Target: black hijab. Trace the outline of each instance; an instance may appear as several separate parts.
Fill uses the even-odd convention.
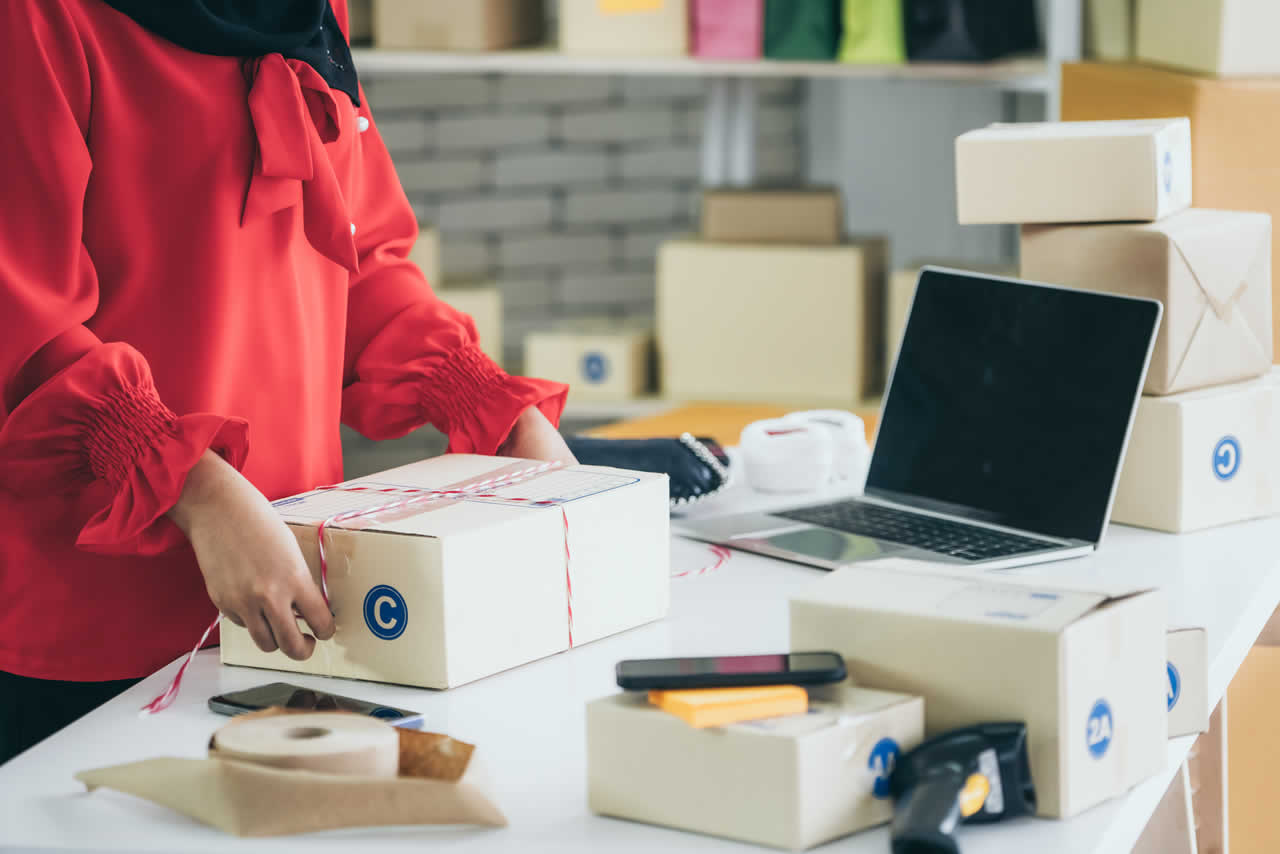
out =
[[[274,53],[306,62],[319,73],[330,87],[344,92],[358,105],[358,81],[349,46],[338,24],[329,0],[103,0],[148,30],[188,50],[209,55],[253,57]]]

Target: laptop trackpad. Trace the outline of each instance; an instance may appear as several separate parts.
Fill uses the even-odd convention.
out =
[[[784,532],[759,538],[765,543],[774,548],[826,561],[841,563],[870,560],[906,550],[905,547],[866,537],[821,528],[813,527]]]

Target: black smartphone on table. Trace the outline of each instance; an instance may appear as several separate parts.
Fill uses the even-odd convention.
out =
[[[211,710],[220,714],[233,716],[272,707],[312,711],[344,711],[379,718],[397,727],[418,728],[423,724],[421,713],[278,682],[212,697],[208,703]]]
[[[786,654],[633,660],[620,661],[616,669],[618,686],[628,690],[670,690],[778,685],[782,684],[809,685],[828,684],[843,681],[847,676],[844,658],[835,652],[798,652]]]

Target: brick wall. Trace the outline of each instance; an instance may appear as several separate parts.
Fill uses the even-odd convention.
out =
[[[696,78],[664,77],[400,75],[365,79],[368,97],[408,195],[423,222],[441,229],[444,280],[487,279],[499,284],[505,300],[505,351],[508,365],[518,367],[524,333],[559,318],[585,315],[650,316],[653,312],[655,247],[667,238],[696,228],[705,81]],[[773,79],[758,82],[758,173],[762,183],[796,182],[805,174],[805,86],[799,82]]]

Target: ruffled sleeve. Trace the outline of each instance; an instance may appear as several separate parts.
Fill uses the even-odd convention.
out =
[[[352,277],[349,299],[342,420],[372,439],[398,438],[429,422],[447,435],[453,452],[494,454],[506,439],[521,413],[535,405],[555,424],[559,423],[568,390],[563,384],[508,375],[480,350],[474,322],[436,297],[420,270],[407,258],[419,229],[375,126],[360,135],[360,170],[352,203],[361,268]],[[360,114],[371,121],[366,101]]]

